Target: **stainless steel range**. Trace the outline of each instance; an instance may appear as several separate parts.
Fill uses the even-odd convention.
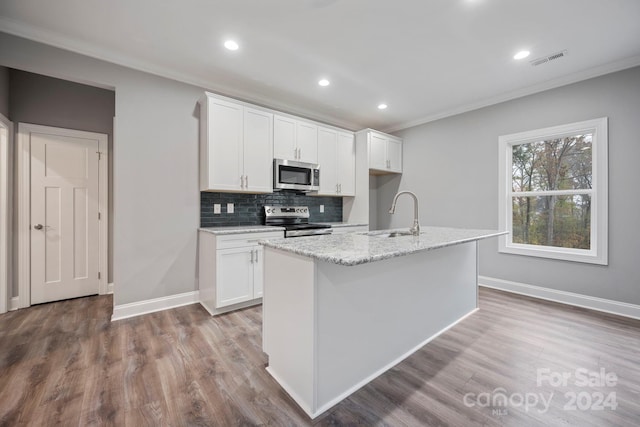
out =
[[[309,223],[309,208],[306,206],[264,206],[265,214],[265,225],[276,226],[281,226],[285,228],[285,238],[294,237],[320,235],[332,234],[332,229],[330,225]]]

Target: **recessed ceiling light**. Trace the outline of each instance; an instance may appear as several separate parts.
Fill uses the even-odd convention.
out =
[[[239,49],[239,47],[238,43],[232,40],[226,40],[224,43],[225,49],[226,47],[229,51],[230,50],[234,51]]]
[[[387,107],[387,104],[386,104],[383,103],[379,104],[377,108],[381,110],[387,109],[388,105]]]
[[[513,58],[517,60],[523,59],[529,56],[530,54],[530,52],[525,50],[523,50],[514,55],[514,57]]]
[[[325,86],[331,85],[330,84],[329,80],[325,79],[320,79],[318,83],[319,85],[324,87]]]

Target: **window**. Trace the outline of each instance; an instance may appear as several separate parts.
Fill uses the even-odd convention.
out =
[[[500,238],[499,252],[607,265],[607,117],[592,120],[503,136],[499,137],[500,157],[500,229],[509,230],[509,234]]]

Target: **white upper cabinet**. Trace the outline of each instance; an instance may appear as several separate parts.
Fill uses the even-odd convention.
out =
[[[200,139],[200,191],[224,191],[262,193],[272,192],[273,144],[273,115],[266,111],[250,107],[238,102],[207,93],[201,102]]]
[[[280,159],[297,160],[296,129],[296,120],[288,117],[274,115],[274,157]]]
[[[368,136],[369,168],[372,173],[402,173],[402,140],[394,136],[371,130],[366,130]]]
[[[284,116],[274,115],[274,130],[273,134],[274,154],[275,158],[311,163],[318,163],[318,126],[308,122]]]
[[[273,115],[267,112],[247,107],[244,107],[244,161],[245,191],[260,193],[269,193],[273,191],[273,174],[272,133]]]
[[[317,195],[346,196],[355,196],[355,143],[353,134],[345,132],[339,132],[331,128],[318,127],[318,162],[320,166],[320,189]]]

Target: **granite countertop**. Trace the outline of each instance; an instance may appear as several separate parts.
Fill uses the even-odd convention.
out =
[[[407,255],[421,251],[430,250],[496,236],[508,233],[495,230],[464,229],[436,227],[422,227],[420,236],[379,237],[381,235],[396,231],[407,231],[407,229],[397,230],[380,230],[367,233],[354,233],[303,237],[284,239],[272,239],[258,242],[264,246],[294,253],[323,261],[346,266],[352,266]]]
[[[366,226],[368,226],[368,223],[358,223],[338,222],[318,222],[318,224],[327,225],[331,226],[332,228],[345,227]]]
[[[202,227],[198,229],[201,231],[219,235],[237,234],[250,233],[268,232],[277,231],[284,231],[283,227],[272,226],[258,225],[248,225],[244,226],[230,226],[208,227]]]

